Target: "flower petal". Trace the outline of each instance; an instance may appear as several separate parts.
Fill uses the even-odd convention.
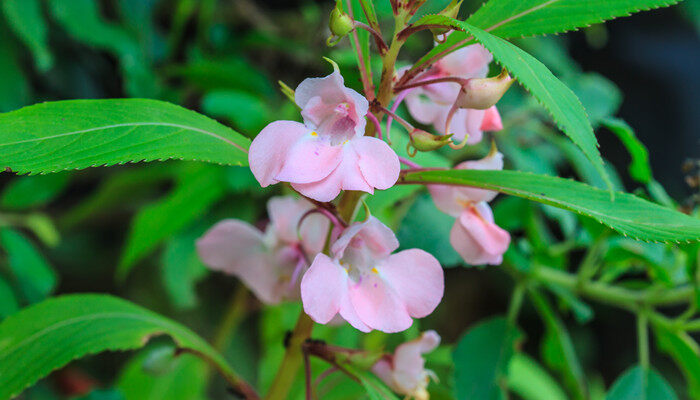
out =
[[[348,285],[348,276],[344,269],[334,261],[324,254],[318,254],[304,275],[301,282],[301,295],[304,311],[315,321],[322,324],[326,324],[338,313],[343,297],[347,297]]]
[[[502,121],[499,113],[495,105],[486,110],[479,130],[486,131],[499,131],[503,129]]]
[[[464,78],[481,78],[486,77],[488,70],[488,66],[493,59],[492,54],[480,44],[474,44],[455,51],[449,54],[436,62],[436,67],[443,71],[444,76],[458,76]]]
[[[364,275],[360,282],[349,288],[349,294],[350,302],[361,321],[371,328],[389,333],[399,332],[407,329],[412,325],[413,321],[409,314],[403,301],[392,288],[381,278],[379,274],[373,272],[368,275]]]
[[[263,187],[279,182],[274,178],[281,170],[287,157],[289,150],[293,145],[297,141],[303,136],[308,133],[308,129],[302,124],[294,121],[274,121],[266,126],[256,137],[251,144],[249,151],[249,162],[252,173],[261,185]]]
[[[431,330],[423,333],[419,338],[402,344],[397,347],[394,353],[394,369],[393,378],[397,386],[406,393],[413,393],[425,388],[427,384],[426,378],[427,374],[424,367],[425,361],[422,354],[427,353],[435,349],[440,344],[440,337],[436,332]]]
[[[358,190],[373,193],[373,189],[365,180],[359,168],[359,157],[353,147],[345,145],[342,148],[342,159],[338,167],[325,178],[316,182],[308,183],[292,183],[292,186],[302,194],[315,200],[325,202],[333,200],[342,190]]]
[[[410,315],[416,318],[422,318],[432,313],[442,299],[444,292],[444,273],[437,259],[425,251],[418,249],[409,249],[390,255],[379,269],[381,276],[394,290],[401,299]]]
[[[367,183],[375,188],[383,190],[392,187],[398,179],[400,170],[400,163],[397,155],[391,147],[380,139],[366,136],[362,136],[352,140],[349,144],[353,146],[359,156],[359,167]]]
[[[449,110],[449,106],[441,105],[436,103],[428,97],[422,89],[415,89],[405,97],[405,102],[409,112],[414,119],[419,122],[427,125],[430,124],[435,124],[443,115],[443,122],[446,117],[446,114]],[[444,132],[444,121],[443,126],[440,132]],[[447,106],[447,110],[443,109]]]
[[[385,225],[374,216],[370,216],[365,222],[357,222],[349,226],[335,242],[331,245],[331,250],[336,258],[342,258],[345,250],[355,236],[360,236],[363,240],[363,245],[368,246],[375,258],[384,258],[390,254],[399,247],[399,242],[392,230]]]
[[[306,212],[314,208],[313,204],[302,198],[295,198],[291,196],[277,196],[271,198],[267,204],[267,209],[271,224],[276,236],[284,242],[290,244],[299,242],[299,238],[297,230],[300,219]],[[305,245],[307,251],[314,256],[322,250],[329,223],[328,219],[318,214],[314,214],[307,217],[300,228],[301,240]]]
[[[328,176],[341,163],[342,146],[332,146],[328,140],[319,139],[315,132],[311,132],[295,143],[289,150],[281,171],[274,177],[278,181],[283,181],[297,183],[307,183],[319,181]],[[317,137],[313,137],[314,133]]]
[[[266,303],[277,303],[283,294],[276,290],[278,282],[278,269],[274,264],[273,258],[264,246],[262,233],[248,224],[238,220],[228,219],[218,223],[206,232],[196,243],[197,252],[203,263],[212,269],[234,275],[241,279],[256,295],[260,300]]]
[[[502,256],[508,248],[510,241],[509,233],[494,224],[492,212],[486,203],[480,203],[475,207],[466,209],[455,223],[451,231],[450,242],[455,249],[468,264],[475,265],[487,264],[496,265],[502,263]]]

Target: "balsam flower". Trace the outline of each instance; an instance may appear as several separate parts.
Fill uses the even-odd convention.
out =
[[[425,369],[425,361],[422,354],[433,351],[440,344],[440,336],[433,330],[425,332],[417,339],[403,343],[395,349],[394,354],[385,356],[375,363],[371,371],[397,393],[416,400],[429,400],[427,387],[431,378],[436,380],[435,374],[431,371]]]
[[[373,329],[389,332],[403,331],[412,325],[412,318],[422,318],[431,313],[439,303],[443,295],[444,287],[443,271],[435,257],[420,249],[411,249],[392,254],[399,244],[393,232],[373,216],[366,221],[355,223],[347,228],[331,246],[332,257],[322,254],[318,254],[303,278],[301,284],[301,296],[305,312],[318,323],[326,324],[338,313],[355,328],[367,332]]]
[[[341,190],[355,190],[373,193],[374,189],[387,189],[394,185],[399,175],[400,165],[397,155],[385,142],[373,137],[363,136],[366,124],[365,116],[369,107],[368,101],[356,91],[345,87],[343,78],[336,68],[331,75],[321,78],[307,78],[295,89],[295,101],[300,108],[304,123],[289,121],[275,121],[266,126],[252,142],[249,152],[249,161],[252,172],[263,187],[282,181],[290,182],[293,187],[302,194],[319,201],[329,201],[335,198]]]
[[[299,299],[299,278],[307,266],[307,255],[314,255],[322,251],[330,221],[318,214],[313,214],[306,217],[297,231],[301,217],[314,206],[308,201],[291,197],[273,197],[267,204],[270,221],[264,233],[247,223],[239,220],[229,219],[221,221],[208,230],[196,243],[197,251],[201,259],[210,269],[237,276],[264,303],[275,304],[285,299]]]
[[[467,264],[476,265],[488,264],[497,265],[502,262],[502,256],[509,246],[510,234],[495,224],[492,211],[487,203],[495,198],[496,192],[487,190],[460,186],[436,185],[429,185],[428,187],[437,208],[446,213],[457,218],[450,235],[450,243]],[[454,167],[458,169],[499,170],[503,168],[503,154],[493,150],[490,155],[481,160],[464,162]]]
[[[406,96],[405,100],[409,111],[413,118],[426,125],[432,125],[436,131],[442,134],[453,134],[453,138],[457,141],[462,141],[468,135],[467,144],[474,144],[481,141],[484,131],[497,131],[503,128],[501,119],[495,105],[485,110],[471,109],[457,109],[451,119],[450,132],[445,132],[445,127],[450,110],[460,93],[460,85],[453,82],[441,82],[425,85],[411,90]],[[481,44],[474,44],[453,52],[436,62],[431,68],[421,75],[418,81],[449,77],[455,77],[464,79],[483,78],[488,74],[488,66],[494,57]]]

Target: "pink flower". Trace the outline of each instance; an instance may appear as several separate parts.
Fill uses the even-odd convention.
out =
[[[393,355],[386,356],[379,360],[372,368],[372,372],[376,375],[394,391],[399,394],[418,400],[429,400],[427,389],[430,378],[436,379],[434,373],[424,367],[425,361],[421,354],[431,352],[440,344],[440,337],[436,332],[431,330],[423,333],[419,338],[402,344],[397,347]]]
[[[267,206],[270,221],[264,233],[245,222],[232,219],[223,220],[208,230],[196,243],[198,253],[202,261],[212,269],[234,275],[241,279],[262,302],[269,304],[279,303],[282,299],[299,299],[298,277],[307,266],[306,257],[322,251],[330,221],[318,214],[312,214],[305,218],[297,235],[297,227],[302,216],[314,207],[307,200],[290,197],[275,197],[270,199]]]
[[[457,218],[450,235],[450,243],[461,256],[467,264],[478,265],[486,264],[497,265],[502,262],[502,256],[509,246],[510,240],[510,235],[494,223],[493,213],[487,203],[498,195],[494,191],[460,186],[430,185],[428,187],[437,208],[446,213]],[[499,170],[503,168],[503,155],[495,150],[482,160],[464,162],[454,167],[458,169]]]
[[[467,144],[474,144],[480,142],[484,131],[495,131],[503,129],[500,116],[495,106],[489,108],[485,110],[469,109],[457,109],[453,116],[450,127],[451,132],[445,132],[445,127],[450,109],[459,95],[460,85],[453,82],[442,82],[418,87],[406,95],[406,104],[411,115],[419,122],[434,126],[435,130],[442,134],[453,133],[455,141],[461,141],[469,134]],[[456,77],[466,79],[487,77],[489,63],[494,59],[491,54],[480,44],[474,44],[458,50],[437,61],[430,69],[420,76],[419,80],[428,80],[446,77]]]
[[[367,221],[353,224],[346,229],[331,247],[332,257],[318,254],[303,278],[301,284],[301,296],[305,312],[318,323],[326,324],[338,313],[355,328],[365,332],[375,329],[387,332],[403,331],[412,325],[412,318],[421,318],[430,314],[440,302],[444,289],[443,271],[438,261],[431,255],[419,249],[412,249],[390,254],[400,246],[393,232],[374,217],[370,217]]]
[[[290,182],[295,189],[304,195],[319,201],[329,201],[335,198],[341,190],[355,190],[373,193],[374,189],[388,189],[397,181],[401,163],[394,151],[383,141],[373,137],[363,136],[366,123],[365,117],[369,106],[367,100],[354,90],[345,87],[343,78],[337,69],[327,77],[305,79],[295,90],[295,101],[300,108],[304,123],[289,121],[275,121],[266,126],[252,142],[249,152],[249,161],[252,172],[263,187],[282,181]]]

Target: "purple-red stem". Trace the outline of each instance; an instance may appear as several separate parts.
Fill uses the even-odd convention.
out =
[[[383,141],[383,135],[381,125],[379,121],[375,115],[372,112],[368,112],[366,115],[374,125],[377,133],[378,138]],[[388,136],[388,131],[387,134]]]

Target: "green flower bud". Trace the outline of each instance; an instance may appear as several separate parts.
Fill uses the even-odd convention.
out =
[[[438,14],[452,18],[457,18],[463,0],[453,0]],[[448,27],[443,28],[432,28],[430,29],[436,41],[441,42],[437,37],[441,35],[444,35],[452,29]]]
[[[450,143],[452,134],[446,135],[434,135],[423,130],[415,129],[410,134],[410,144],[418,151],[422,151],[424,152],[436,150],[449,143]]]
[[[331,13],[329,23],[329,28],[332,34],[333,35],[327,39],[327,45],[332,46],[354,29],[354,21],[348,14],[343,11],[341,2],[337,0],[336,6]],[[337,39],[333,41],[334,37]]]

